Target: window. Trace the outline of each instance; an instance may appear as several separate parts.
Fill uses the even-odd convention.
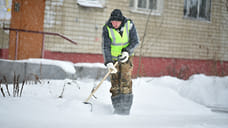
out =
[[[152,11],[152,14],[160,14],[161,12],[161,7],[163,0],[130,0],[130,7],[132,11],[136,12],[145,13],[149,13],[147,12]]]
[[[77,2],[80,6],[87,7],[104,8],[105,4],[105,0],[77,0]]]
[[[211,7],[211,0],[185,0],[184,5],[184,17],[192,18],[196,19],[200,19],[210,21]]]

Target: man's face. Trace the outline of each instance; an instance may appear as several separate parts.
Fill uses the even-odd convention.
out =
[[[121,24],[121,21],[111,21],[112,24],[115,29],[119,28]]]

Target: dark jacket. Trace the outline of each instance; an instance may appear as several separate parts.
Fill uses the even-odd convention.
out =
[[[120,28],[124,27],[124,24],[129,20],[130,20],[130,24],[129,37],[129,44],[126,48],[122,49],[122,51],[126,51],[130,54],[128,55],[132,55],[134,51],[134,48],[139,44],[139,40],[137,32],[134,24],[131,20],[126,18],[127,17],[124,17],[122,22],[119,28],[115,30],[117,30],[122,36],[123,31],[120,30],[124,30]],[[110,62],[113,62],[111,54],[111,38],[110,40],[109,35],[107,27],[108,25],[110,28],[114,28],[113,27],[111,23],[111,20],[109,19],[103,27],[102,40],[102,48],[104,60],[104,63],[105,65]]]

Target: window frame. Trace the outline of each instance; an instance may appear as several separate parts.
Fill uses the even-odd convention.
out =
[[[200,2],[201,4],[202,0],[197,0],[196,17],[190,15],[190,10],[189,12],[188,8],[191,9],[187,6],[191,6],[187,3],[190,1],[186,0],[184,2],[184,8],[183,15],[185,16],[182,16],[186,19],[198,20],[202,21],[206,21],[210,22],[211,20],[211,10],[212,4],[211,6],[211,0],[206,0],[206,9],[208,4],[209,6],[209,11],[208,9],[209,13],[209,16],[207,15],[202,16],[204,17],[200,16],[201,11],[200,13],[201,9],[200,6]],[[209,1],[210,3],[208,3]]]
[[[148,4],[148,1],[150,0],[145,0],[147,1],[146,6],[146,8],[139,8],[138,5],[138,1],[140,0],[131,0],[129,1],[133,3],[129,3],[130,11],[132,12],[145,14],[149,14],[151,11],[151,15],[160,15],[162,14],[163,6],[163,0],[156,0],[156,9],[149,9],[150,4]]]
[[[87,7],[90,8],[88,7],[95,8],[105,8],[105,0],[77,0],[77,4],[83,7]]]

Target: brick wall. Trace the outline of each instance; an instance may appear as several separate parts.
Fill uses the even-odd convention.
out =
[[[162,13],[159,15],[151,15],[149,21],[147,28],[147,32],[142,47],[142,55],[146,57],[162,57],[169,58],[192,59],[215,60],[221,60],[228,61],[228,10],[225,4],[226,0],[215,1],[211,1],[211,21],[204,21],[188,19],[183,17],[184,0],[162,0]],[[120,8],[125,16],[130,18],[134,21],[141,41],[144,34],[145,26],[147,20],[148,14],[133,12],[129,7],[129,0],[105,0],[105,8],[87,8],[79,6],[76,0],[66,0],[62,1],[58,0],[46,0],[45,15],[44,31],[57,32],[67,36],[77,42],[78,42],[78,45],[74,45],[69,42],[64,40],[59,37],[47,36],[45,38],[45,50],[57,52],[80,53],[101,54],[101,39],[102,27],[107,19],[108,19],[111,11],[115,8]],[[1,29],[0,32],[0,49],[8,49],[8,32]],[[139,46],[135,51],[135,55],[139,57]],[[4,24],[1,21],[1,26]],[[7,20],[7,24],[9,24]]]
[[[2,29],[3,27],[3,23],[5,27],[8,27],[9,25],[9,21],[0,21],[0,49],[4,49],[8,48],[9,40],[9,31],[6,31]]]
[[[228,74],[228,61],[219,61],[209,60],[183,59],[165,58],[143,57],[141,59],[141,66],[139,66],[139,57],[135,56],[133,60],[134,67],[133,70],[133,77],[141,76],[158,77],[167,75],[172,76],[174,76],[181,79],[188,79],[191,75],[196,74],[202,73],[206,75],[219,76],[227,76]],[[74,63],[103,63],[103,56],[100,54],[96,54],[74,53],[65,53],[59,52],[45,51],[45,58],[50,59],[62,60],[66,61],[70,61]]]
[[[135,67],[133,73],[136,77],[139,68],[140,69],[139,76],[156,76],[171,75],[180,78],[186,79],[193,74],[202,73],[209,75],[217,75],[221,76],[228,75],[228,10],[224,4],[225,0],[216,1],[212,0],[211,5],[211,20],[209,21],[194,20],[183,17],[184,0],[160,0],[162,3],[162,9],[160,14],[151,15],[148,23],[146,36],[145,36],[142,48],[142,63],[140,68],[139,66],[139,46],[135,51],[135,56],[134,63]],[[109,16],[112,10],[116,8],[120,8],[124,15],[132,19],[136,26],[141,41],[144,34],[148,14],[132,11],[129,7],[129,0],[105,0],[106,4],[105,8],[87,8],[79,6],[76,0],[46,0],[45,14],[44,31],[55,32],[60,33],[67,36],[79,44],[75,45],[58,37],[50,36],[45,36],[45,54],[44,58],[50,59],[54,59],[71,61],[75,63],[82,62],[88,62],[92,63],[99,62],[103,63],[103,60],[101,46],[101,38],[102,28]],[[7,59],[8,49],[8,34],[1,29],[0,52],[0,58],[4,58]]]
[[[211,1],[211,21],[191,20],[193,19],[184,18],[183,14],[184,2],[183,0],[163,0],[162,8],[162,13],[159,15],[151,15],[149,21],[147,28],[147,32],[142,47],[143,48],[142,55],[146,57],[156,57],[175,58],[192,59],[215,60],[228,60],[228,18],[227,20],[228,13],[227,9],[222,1]],[[101,39],[102,27],[107,19],[108,19],[111,11],[115,8],[120,8],[125,16],[130,18],[134,21],[141,41],[144,34],[145,26],[147,20],[148,14],[133,12],[129,7],[129,0],[114,0],[116,1],[106,0],[106,8],[86,8],[78,5],[75,0],[71,0],[63,1],[54,0],[50,1],[46,1],[45,31],[58,32],[63,34],[78,42],[78,45],[74,45],[57,37],[46,37],[45,44],[45,50],[74,53],[84,53],[101,54]],[[139,56],[139,46],[135,51],[136,56]]]

